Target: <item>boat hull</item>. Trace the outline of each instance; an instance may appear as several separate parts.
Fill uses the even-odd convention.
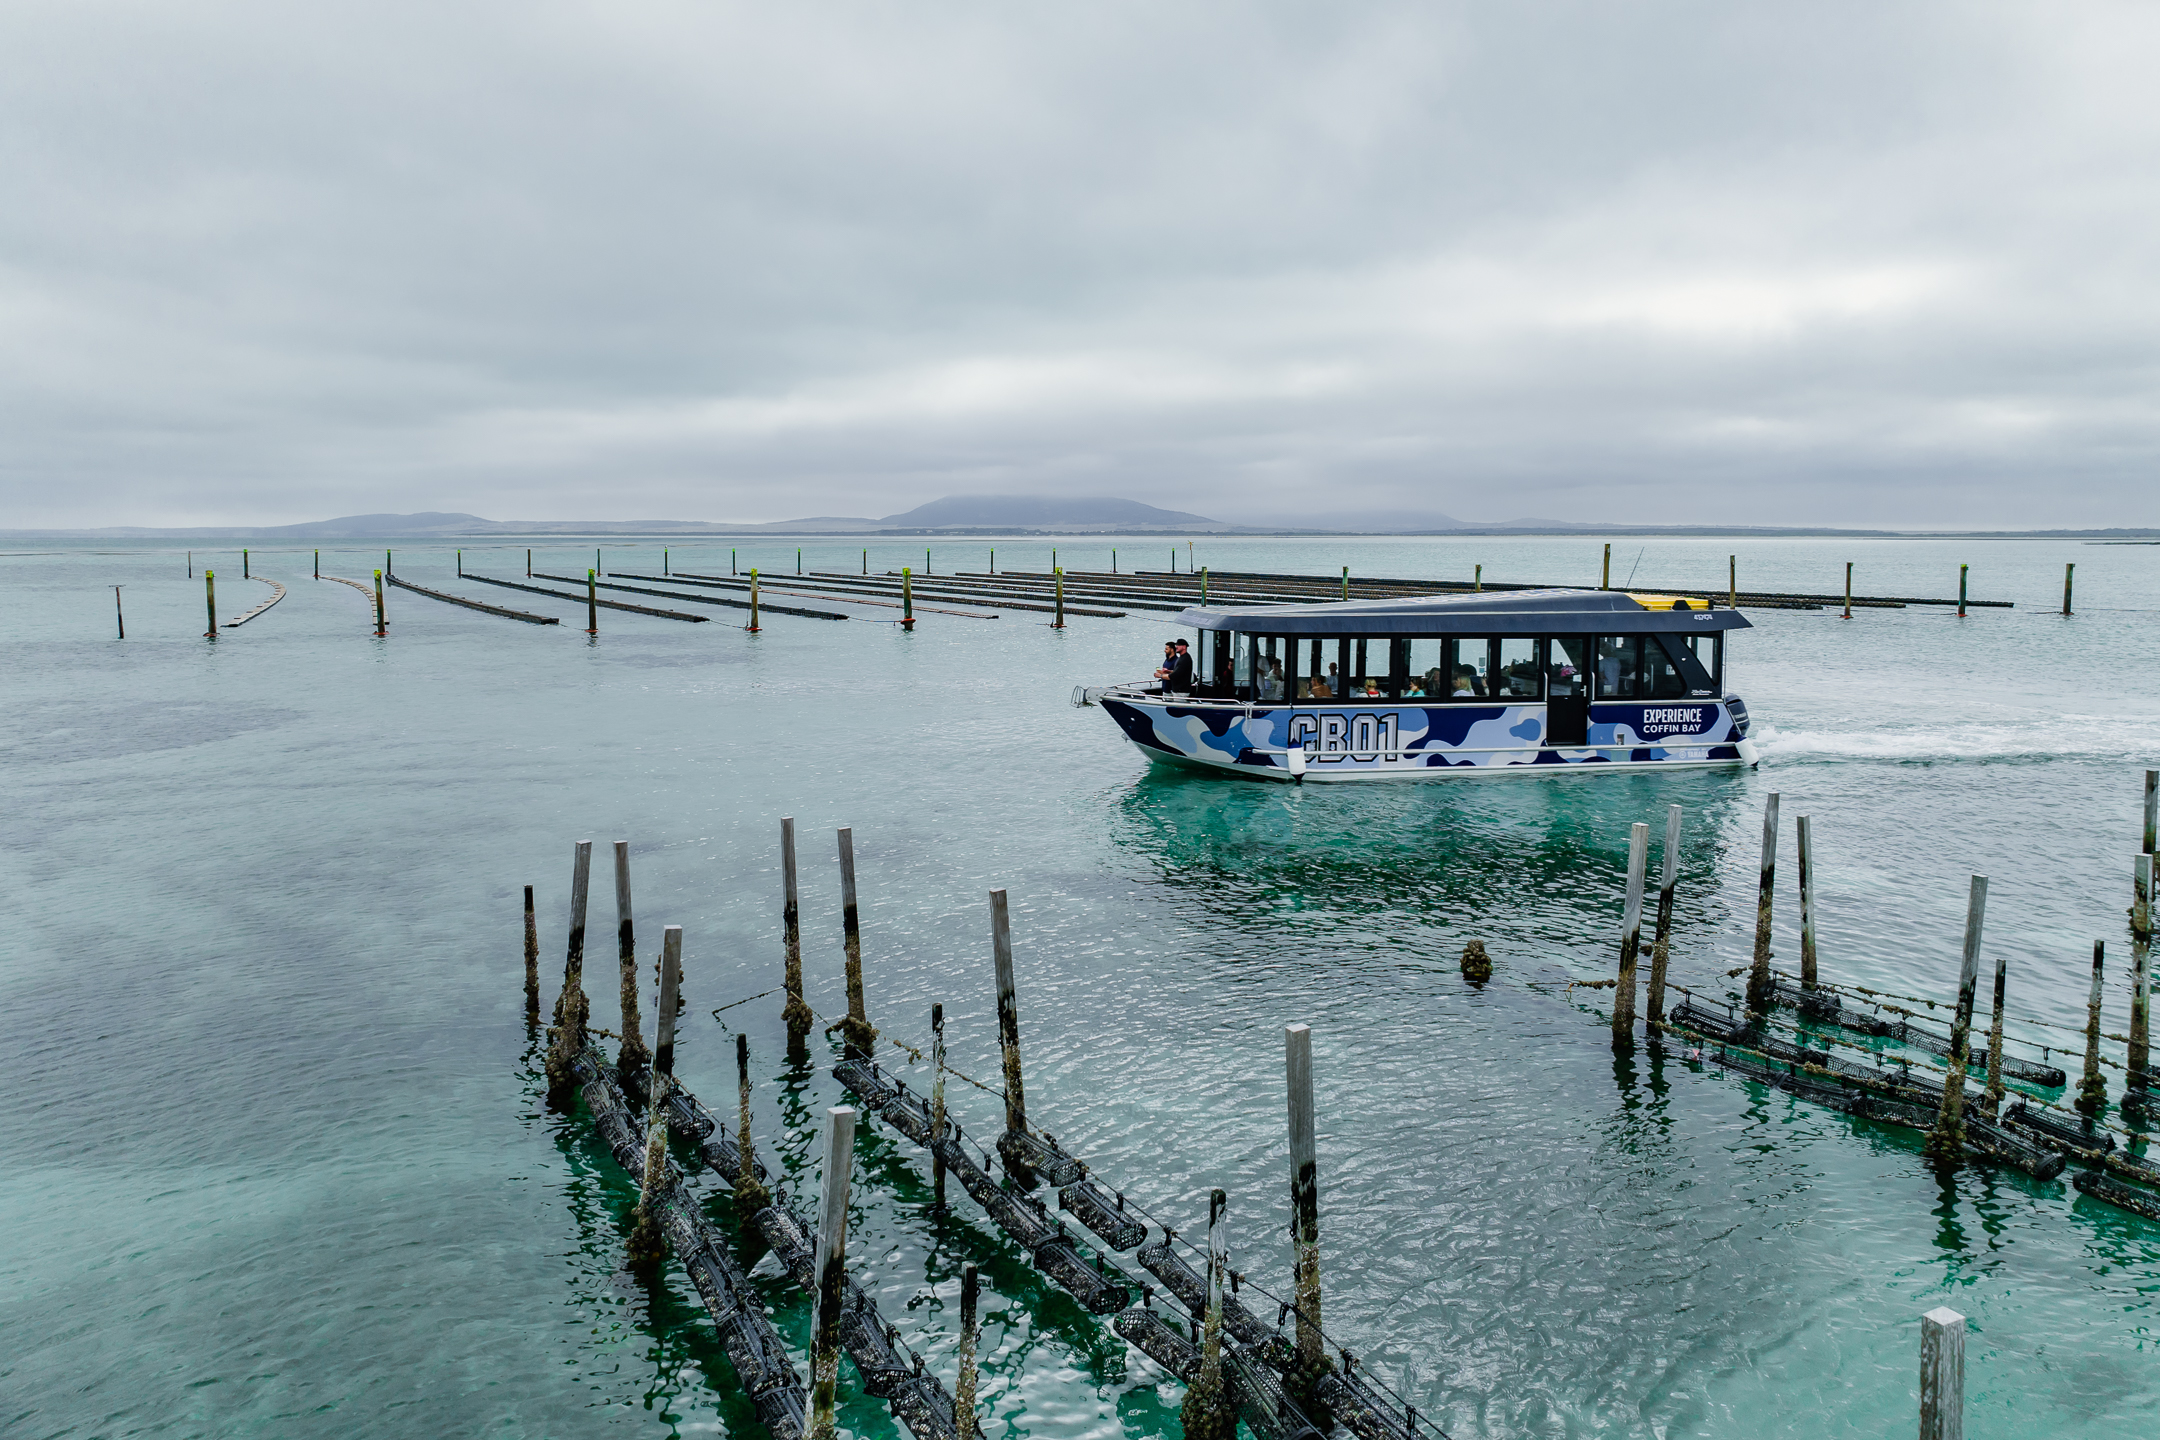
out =
[[[1099,703],[1132,742],[1157,763],[1262,779],[1325,781],[1446,779],[1748,764],[1745,707],[1734,697],[1714,700],[1593,703],[1583,746],[1548,745],[1545,704],[1487,704],[1332,706],[1265,705],[1104,695]]]

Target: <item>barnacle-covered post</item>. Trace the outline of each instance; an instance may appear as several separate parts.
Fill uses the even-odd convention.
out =
[[[628,849],[627,841],[616,841],[614,847],[616,896],[618,909],[619,985],[621,1016],[621,1044],[617,1062],[619,1071],[634,1072],[643,1069],[650,1059],[641,1037],[641,1019],[638,1000],[639,981],[633,922]]]
[[[386,615],[384,602],[383,573],[380,569],[374,572],[375,607],[377,614],[378,627],[376,632],[379,637],[386,635]]]
[[[2006,987],[2006,958],[1999,954],[1995,963],[1992,1013],[1989,1037],[1989,1060],[1986,1090],[1986,1110],[1991,1119],[1998,1115],[2005,1091],[2002,1082],[2002,1056]]]
[[[816,1017],[804,999],[800,929],[800,906],[796,859],[794,817],[783,817],[781,824],[782,865],[784,894],[783,917],[783,935],[785,966],[784,982],[786,998],[784,1010],[790,1058],[798,1061],[806,1055],[805,1040]]]
[[[931,1020],[931,1054],[933,1073],[930,1114],[931,1149],[933,1174],[933,1207],[939,1214],[945,1210],[946,1170],[942,1150],[946,1137],[945,1059],[944,1017],[942,1003],[932,1005]]]
[[[1321,1293],[1315,1121],[1310,1026],[1298,1024],[1285,1028],[1290,1158],[1292,1167],[1291,1208],[1295,1292],[1296,1342],[1295,1388],[1293,1398],[1310,1408],[1311,1391],[1326,1368],[1321,1325]]]
[[[1000,888],[989,891],[992,925],[997,1007],[1006,1108],[1006,1137],[1001,1139],[999,1149],[1010,1173],[1017,1166],[1024,1175],[1025,1166],[1016,1161],[1008,1138],[1026,1134],[1026,1122],[1016,995],[1006,890]]]
[[[1753,1016],[1766,1016],[1772,1007],[1773,983],[1770,967],[1774,880],[1778,831],[1779,794],[1773,791],[1767,798],[1764,816],[1762,853],[1759,880],[1757,923],[1752,964],[1747,990],[1747,1007]]]
[[[1664,1014],[1664,998],[1670,937],[1676,890],[1678,856],[1683,819],[1682,806],[1669,804],[1662,860],[1662,873],[1646,1002],[1646,1033],[1654,1038],[1662,1033]]]
[[[2141,1091],[2145,1090],[2149,1060],[2150,959],[2155,893],[2155,857],[2148,853],[2134,857],[2134,900],[2131,916],[2133,938],[2130,1007],[2130,1026],[2127,1039],[2128,1086]]]
[[[1189,1388],[1181,1409],[1181,1423],[1187,1440],[1235,1440],[1237,1413],[1229,1401],[1222,1363],[1223,1299],[1227,1268],[1225,1224],[1226,1196],[1222,1189],[1214,1189],[1210,1199],[1208,1284],[1199,1375]]]
[[[910,567],[903,567],[902,572],[903,613],[902,624],[903,630],[911,633],[915,622],[912,611],[912,579]]]
[[[1054,569],[1055,589],[1055,616],[1052,628],[1065,629],[1064,614],[1064,581],[1062,568]]]
[[[955,1419],[957,1440],[977,1440],[979,1431],[976,1414],[977,1364],[976,1358],[979,1299],[979,1279],[977,1266],[971,1262],[963,1266],[961,1297],[959,1354],[955,1396]]]
[[[656,1037],[651,1063],[656,1085],[660,1076],[672,1076],[675,1044],[675,1023],[678,1010],[682,933],[681,926],[671,925],[663,929],[663,949],[656,1019]]]
[[[597,635],[597,585],[596,572],[588,569],[588,634]]]
[[[877,1031],[867,1022],[862,962],[859,914],[851,826],[838,829],[838,849],[842,886],[846,990],[848,1013],[841,1025],[844,1052],[848,1058],[867,1059],[873,1057]]]
[[[2088,1009],[2084,1070],[2075,1104],[2077,1109],[2089,1118],[2097,1117],[2106,1104],[2106,1088],[2100,1072],[2099,1045],[2101,1034],[2101,1006],[2104,958],[2104,942],[2097,939],[2094,943]]]
[[[538,963],[539,950],[533,886],[527,884],[524,888],[524,918],[525,996],[528,1023],[537,1023],[539,1000]]]
[[[667,1161],[667,1120],[665,1100],[671,1076],[656,1072],[648,1089],[650,1099],[643,1165],[640,1180],[640,1199],[634,1210],[634,1224],[627,1244],[628,1256],[633,1264],[652,1265],[664,1257],[665,1245],[656,1212]]]
[[[816,1282],[814,1327],[811,1347],[812,1397],[810,1440],[835,1440],[835,1404],[840,1346],[839,1332],[845,1296],[845,1252],[848,1199],[856,1109],[842,1106],[829,1108],[813,1274]]]
[[[1976,993],[1978,965],[1988,886],[1987,877],[1976,875],[1971,879],[1957,1002],[1950,1039],[1949,1071],[1945,1081],[1938,1121],[1927,1142],[1926,1153],[1940,1165],[1955,1164],[1962,1158],[1964,1137],[1962,1117],[1965,1079],[1969,1057],[1969,1031]]]
[[[577,1085],[572,1065],[585,1043],[586,1000],[582,990],[582,966],[586,926],[591,848],[590,839],[575,843],[571,911],[564,982],[555,1007],[554,1034],[546,1062],[550,1102],[565,1103]]]
[[[1625,901],[1616,993],[1611,1023],[1613,1045],[1617,1050],[1632,1047],[1644,882],[1647,859],[1648,824],[1638,822],[1631,825]]]
[[[747,1034],[738,1031],[736,1049],[738,1068],[739,1122],[738,1131],[738,1174],[733,1183],[737,1216],[747,1218],[770,1204],[770,1197],[758,1176],[752,1142],[752,1083],[750,1075]]]
[[[759,573],[757,567],[752,567],[750,571],[750,606],[749,623],[746,628],[749,633],[760,633],[759,618]]]
[[[2160,770],[2147,769],[2144,773],[2142,836],[2141,854],[2152,855],[2156,850],[2156,842],[2160,839],[2160,815]]]
[[[1813,990],[1818,982],[1818,968],[1810,816],[1802,815],[1796,819],[1796,835],[1801,931],[1801,977],[1804,990]]]

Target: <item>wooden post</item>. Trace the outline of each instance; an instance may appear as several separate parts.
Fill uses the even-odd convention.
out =
[[[781,822],[781,839],[784,900],[783,909],[784,985],[786,996],[784,1019],[787,1026],[790,1058],[800,1060],[806,1053],[805,1040],[816,1018],[804,998],[794,818],[784,816]]]
[[[314,572],[313,578],[320,580],[320,570],[319,566],[320,558],[320,553],[319,548],[314,550],[314,558],[313,562]]]
[[[1476,593],[1482,593],[1482,563],[1475,565],[1473,589]]]
[[[1610,590],[1611,550],[1611,545],[1608,541],[1604,546],[1602,578],[1600,590]]]
[[[838,832],[838,850],[842,885],[846,991],[848,1014],[841,1026],[844,1052],[848,1058],[873,1058],[877,1032],[867,1021],[863,974],[858,903],[851,827],[841,827]]]
[[[1669,804],[1662,860],[1662,872],[1646,1007],[1646,1034],[1654,1038],[1662,1033],[1664,998],[1671,927],[1675,898],[1679,849],[1683,820],[1682,807]]]
[[[963,1265],[961,1295],[959,1353],[955,1395],[955,1420],[957,1440],[978,1440],[979,1430],[976,1414],[977,1363],[976,1359],[979,1298],[979,1278],[976,1264],[969,1262]]]
[[[1987,877],[1974,875],[1971,879],[1956,1007],[1951,1030],[1949,1064],[1937,1123],[1928,1140],[1925,1152],[1940,1165],[1956,1164],[1962,1157],[1964,1137],[1962,1118],[1965,1079],[1969,1060],[1969,1033],[1976,992],[1978,965],[1988,886]]]
[[[1346,564],[1342,567],[1341,578],[1341,600],[1346,602],[1349,598],[1349,568]]]
[[[1065,629],[1064,614],[1064,585],[1062,568],[1055,570],[1055,616],[1052,628]]]
[[[945,1211],[946,1169],[941,1150],[946,1137],[945,1060],[944,1017],[942,1003],[934,1003],[931,1012],[931,1056],[933,1072],[930,1114],[931,1148],[933,1167],[933,1210],[941,1214]]]
[[[1309,1025],[1299,1024],[1286,1027],[1286,1075],[1289,1111],[1289,1141],[1292,1170],[1291,1207],[1295,1293],[1297,1376],[1316,1379],[1323,1356],[1315,1123]]]
[[[1991,1119],[1999,1114],[2001,1102],[2005,1092],[2002,1083],[2002,1055],[2006,989],[2006,958],[1999,954],[1995,965],[1991,1022],[1989,1034],[1989,1059],[1986,1098],[1987,1113]]]
[[[758,567],[752,567],[750,571],[750,612],[748,633],[760,633],[759,619],[760,583]]]
[[[596,547],[596,553],[595,570],[605,569],[602,563],[602,553],[601,548]]]
[[[1187,1440],[1234,1440],[1237,1423],[1236,1413],[1227,1397],[1222,1364],[1222,1313],[1227,1265],[1227,1249],[1224,1219],[1227,1195],[1218,1188],[1210,1196],[1208,1285],[1199,1374],[1187,1393],[1181,1409],[1182,1428]]]
[[[1962,1414],[1965,1338],[1965,1316],[1944,1306],[1922,1316],[1920,1399],[1920,1440],[1963,1440]]]
[[[206,569],[205,574],[207,623],[206,637],[215,640],[218,636],[218,626],[215,615],[214,578],[214,571]],[[379,609],[380,581],[378,572],[377,587]]]
[[[2104,941],[2095,940],[2094,945],[2088,1004],[2088,1018],[2084,1069],[2075,1104],[2077,1109],[2089,1117],[2096,1117],[2106,1103],[2105,1084],[2100,1072],[2099,1057],[2100,1021],[2104,958]]]
[[[585,1042],[586,1000],[582,990],[582,966],[586,927],[591,849],[591,841],[586,840],[575,843],[570,920],[564,982],[555,1007],[554,1033],[546,1062],[550,1101],[564,1104],[576,1087],[572,1064]]]
[[[394,566],[392,552],[386,548],[386,563],[384,569],[385,573],[394,576]]]
[[[1200,596],[1200,602],[1204,607],[1208,602],[1209,580],[1209,567],[1202,567],[1200,574],[1201,581]]]
[[[739,1031],[737,1037],[739,1118],[738,1123],[738,1173],[733,1182],[738,1218],[745,1220],[770,1204],[770,1196],[758,1175],[752,1140],[752,1107],[753,1087],[750,1073],[747,1034]]]
[[[1737,559],[1736,555],[1729,555],[1729,579],[1728,600],[1729,608],[1737,608]]]
[[[862,571],[863,575],[867,576],[867,547],[862,551]]]
[[[1958,608],[1956,613],[1958,618],[1967,618],[1967,597],[1969,565],[1961,564],[1960,569]]]
[[[462,578],[462,549],[460,547],[455,550],[456,562],[456,572],[459,578]]]
[[[250,559],[250,552],[247,547],[243,547],[243,579],[251,578]]]
[[[2066,564],[2062,611],[2062,615],[2066,617],[2073,615],[2072,602],[2072,594],[2075,563]]]
[[[2131,929],[2134,939],[2149,940],[2152,936],[2152,912],[2155,857],[2147,852],[2133,857],[2133,902],[2130,912]]]
[[[656,1019],[656,1037],[652,1060],[652,1072],[655,1077],[672,1076],[675,1044],[675,1023],[679,1006],[682,930],[678,924],[663,928],[663,949]]]
[[[912,612],[912,582],[911,571],[907,566],[902,569],[903,609],[902,627],[905,632],[911,632],[915,622]]]
[[[187,553],[188,578],[193,579],[192,560],[192,552],[190,549]]]
[[[856,1109],[839,1105],[828,1110],[814,1267],[816,1290],[814,1326],[810,1360],[812,1375],[810,1440],[835,1440],[835,1401],[840,1346],[839,1331],[845,1300],[845,1253],[848,1199]]]
[[[1815,922],[1816,910],[1814,896],[1810,816],[1802,815],[1796,819],[1798,876],[1800,897],[1801,940],[1801,972],[1803,988],[1811,991],[1818,984],[1818,961]]]
[[[1058,549],[1053,547],[1051,559],[1053,572],[1059,568],[1058,553]]]
[[[989,566],[988,573],[994,576],[996,574],[995,567],[995,550],[992,546],[989,551]]]
[[[1747,1008],[1754,1016],[1765,1016],[1770,1012],[1774,987],[1770,969],[1774,879],[1780,794],[1773,792],[1768,796],[1764,814],[1762,855],[1760,868],[1757,921],[1752,966],[1747,989]]]
[[[670,553],[668,547],[663,547],[663,577],[670,576]]]
[[[798,576],[803,575],[803,553],[801,547],[797,548],[797,570]]]
[[[2160,830],[2160,770],[2147,769],[2144,774],[2142,843],[2141,852],[2148,855],[2154,854],[2156,849],[2156,830]]]
[[[377,569],[374,576],[375,598],[378,623],[377,637],[386,636],[386,613],[384,603],[383,572]]]
[[[1112,555],[1112,572],[1114,575],[1118,573],[1117,554],[1117,550],[1113,546]]]
[[[1844,611],[1841,618],[1849,621],[1852,617],[1852,602],[1853,562],[1846,562]]]
[[[1616,993],[1611,1022],[1613,1045],[1617,1050],[1632,1047],[1637,981],[1637,964],[1640,951],[1642,906],[1649,831],[1648,824],[1639,822],[1631,825],[1625,901]]]
[[[634,1208],[634,1225],[627,1244],[628,1257],[634,1265],[653,1266],[665,1256],[664,1237],[656,1215],[657,1203],[662,1197],[661,1182],[666,1170],[668,1126],[665,1104],[670,1076],[655,1071],[648,1089],[648,1116],[638,1204]]]
[[[537,1023],[539,998],[538,965],[539,950],[533,886],[527,884],[524,888],[524,907],[525,997],[528,1023]]]
[[[641,1037],[641,1021],[638,997],[639,981],[633,923],[628,848],[628,841],[614,842],[615,882],[618,917],[619,988],[621,1017],[620,1046],[617,1063],[619,1071],[634,1072],[648,1064],[650,1058]]]
[[[112,586],[115,592],[116,622],[119,639],[125,640],[124,617],[121,602],[121,591],[123,587],[119,585]]]
[[[1025,1133],[1026,1126],[1017,1005],[1006,890],[1000,888],[989,891],[992,926],[997,1008],[1006,1108],[1006,1128],[1008,1132]]]

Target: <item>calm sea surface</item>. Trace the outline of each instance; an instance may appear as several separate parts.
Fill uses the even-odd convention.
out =
[[[1673,1057],[1614,1060],[1602,1024],[1610,993],[1566,988],[1613,969],[1628,825],[1686,807],[1674,978],[1717,988],[1749,952],[1762,801],[1783,793],[1779,963],[1798,962],[1791,816],[1814,817],[1825,978],[1949,997],[1969,874],[1992,877],[1986,955],[2007,955],[2014,1017],[2079,1024],[2092,940],[2109,941],[2108,1029],[2124,1028],[2125,920],[2143,767],[2160,764],[2160,547],[2028,542],[1650,540],[1615,545],[1615,580],[1718,586],[1735,551],[1743,587],[1835,590],[1854,559],[1862,593],[1954,595],[1959,562],[2005,611],[1752,612],[1729,668],[1764,741],[1760,771],[1296,789],[1157,773],[1071,687],[1143,676],[1173,629],[1162,616],[1044,626],[1042,616],[837,624],[776,615],[753,637],[730,610],[697,627],[609,611],[588,639],[579,607],[458,581],[448,546],[400,546],[402,576],[566,620],[531,628],[393,590],[385,640],[355,590],[311,579],[307,550],[259,548],[253,568],[291,587],[277,609],[205,643],[200,567],[215,565],[226,618],[268,596],[226,551],[114,546],[21,545],[0,560],[5,691],[0,1054],[0,1430],[11,1436],[757,1433],[693,1291],[677,1272],[650,1290],[619,1263],[631,1194],[586,1124],[544,1110],[521,1002],[522,885],[538,887],[544,965],[559,984],[574,841],[595,840],[594,934],[613,931],[606,842],[631,842],[641,949],[683,925],[689,1011],[678,1064],[717,1109],[733,1092],[732,1025],[751,1036],[760,1134],[807,1202],[831,1054],[788,1068],[777,997],[708,1014],[780,983],[778,818],[798,818],[812,1004],[843,1009],[835,826],[856,831],[872,1020],[915,1042],[942,1000],[959,1069],[995,1073],[987,890],[1011,892],[1031,1114],[1154,1212],[1197,1230],[1210,1185],[1230,1192],[1234,1265],[1274,1291],[1289,1278],[1281,1027],[1314,1027],[1328,1327],[1456,1436],[1884,1436],[1915,1423],[1919,1314],[1944,1303],[1969,1315],[1968,1433],[1993,1437],[2152,1436],[2160,1388],[2160,1228],[2046,1182],[1981,1170],[1939,1184],[1909,1139]],[[882,1128],[862,1141],[850,1258],[903,1334],[951,1381],[960,1265],[985,1267],[988,1434],[1059,1440],[1176,1436],[1179,1387],[1030,1271],[970,1206],[933,1220],[923,1155]],[[1597,583],[1598,541],[1199,541],[1199,563],[1241,570]],[[615,1025],[611,943],[587,972],[596,1025]],[[760,1271],[783,1332],[802,1343],[805,1302]],[[865,1437],[905,1433],[853,1390],[842,1423]],[[1476,936],[1497,962],[1491,985],[1466,986],[1456,956]],[[1044,569],[1050,542],[1001,540],[999,568]],[[325,550],[324,572],[366,579],[381,550]],[[982,568],[986,544],[932,543],[936,570]],[[469,569],[517,575],[523,549],[467,547]],[[810,567],[861,568],[859,543],[812,541]],[[608,569],[658,569],[658,547],[608,543]],[[1118,541],[1122,568],[1165,566],[1169,542]],[[676,569],[726,569],[727,547],[674,545]],[[997,1102],[956,1085],[959,1117],[988,1134]],[[1106,542],[1057,541],[1068,569],[1104,568]],[[794,542],[769,541],[739,560],[792,571]],[[583,570],[591,550],[542,549],[540,569]],[[2058,616],[2064,563],[2078,564],[2078,616]],[[920,546],[885,543],[872,568],[921,563]],[[129,639],[114,640],[111,585],[124,584]]]

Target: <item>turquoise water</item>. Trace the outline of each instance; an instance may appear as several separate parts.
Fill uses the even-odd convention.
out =
[[[607,612],[588,639],[579,607],[456,581],[448,547],[398,546],[401,575],[567,621],[531,628],[392,591],[389,638],[375,639],[361,594],[310,578],[307,551],[256,551],[289,598],[212,646],[178,548],[55,546],[4,556],[6,941],[0,947],[11,1103],[0,1115],[0,1429],[26,1436],[754,1433],[688,1283],[646,1288],[619,1264],[630,1194],[586,1127],[545,1112],[521,1008],[521,886],[538,890],[544,964],[559,976],[573,841],[631,841],[641,948],[682,924],[689,1009],[679,1066],[716,1107],[732,1094],[732,1024],[752,1037],[760,1135],[811,1198],[810,1141],[836,1086],[785,1064],[777,996],[707,1017],[780,981],[777,818],[798,817],[812,1004],[842,1008],[834,826],[856,828],[872,1019],[916,1041],[942,1000],[959,1069],[995,1072],[986,890],[1011,891],[1032,1113],[1100,1172],[1176,1224],[1198,1226],[1210,1185],[1231,1193],[1234,1264],[1277,1291],[1289,1276],[1280,1028],[1315,1028],[1328,1327],[1454,1435],[1884,1435],[1914,1423],[1919,1314],[1945,1302],[1967,1314],[1970,1433],[1998,1437],[2146,1435],[2159,1391],[2160,1228],[2050,1184],[1983,1170],[1940,1184],[1907,1138],[1673,1058],[1611,1056],[1599,993],[1566,985],[1612,972],[1628,824],[1687,807],[1674,977],[1714,988],[1748,955],[1763,796],[1814,819],[1825,977],[1948,997],[1970,873],[1992,877],[1986,954],[2009,956],[2013,1016],[2079,1024],[2091,940],[2109,941],[2108,1029],[2123,1028],[2125,924],[2142,768],[2160,763],[2160,548],[2027,542],[1721,541],[1616,544],[1615,579],[1717,586],[1736,552],[1743,586],[1835,590],[1851,558],[1863,593],[1954,594],[1957,564],[2014,611],[1753,612],[1730,669],[1765,742],[1761,771],[1294,789],[1154,772],[1071,687],[1144,675],[1167,621],[924,618],[917,631],[769,616],[763,634]],[[1177,1387],[1026,1268],[969,1207],[931,1219],[923,1157],[882,1129],[862,1142],[851,1257],[887,1313],[951,1383],[959,1266],[984,1266],[989,1431],[1068,1440],[1176,1434]],[[1199,541],[1210,567],[1596,583],[1597,541]],[[230,552],[206,552],[227,617],[267,597]],[[1470,936],[1492,948],[1494,982],[1467,987],[1454,958]],[[855,1398],[842,1422],[867,1437],[898,1434],[880,1405]],[[1781,964],[1798,958],[1790,863],[1779,886]],[[1000,568],[1043,568],[1048,542],[998,540]],[[676,569],[725,569],[727,547],[671,545]],[[470,568],[515,575],[523,549],[467,547]],[[783,1332],[802,1342],[803,1302],[766,1277]],[[984,546],[931,543],[935,568],[981,568]],[[327,551],[324,571],[364,579],[381,552]],[[812,542],[809,564],[859,569],[859,544]],[[615,1023],[611,965],[588,978],[597,1025]],[[1069,569],[1105,564],[1107,541],[1057,541]],[[657,546],[608,546],[608,568],[657,569]],[[1119,541],[1121,568],[1164,565],[1169,545]],[[960,1118],[988,1132],[997,1102],[959,1086]],[[792,570],[793,543],[768,542],[738,560]],[[2057,616],[2064,563],[2078,564],[2079,616]],[[556,545],[538,568],[582,570],[591,551]],[[873,567],[917,563],[921,545],[883,544]],[[595,867],[596,930],[613,923],[605,867]],[[124,584],[130,639],[112,638],[113,583]]]

